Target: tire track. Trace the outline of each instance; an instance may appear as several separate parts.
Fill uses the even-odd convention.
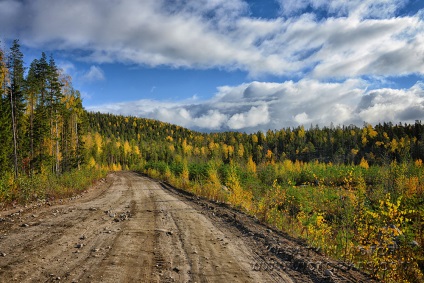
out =
[[[4,256],[0,256],[0,282],[174,282],[293,282],[281,268],[270,270],[254,270],[253,266],[255,262],[259,262],[264,266],[271,263],[256,250],[254,246],[249,246],[239,234],[233,232],[224,225],[225,220],[210,218],[203,209],[164,189],[161,184],[148,178],[132,172],[110,173],[106,182],[97,189],[91,190],[82,197],[66,201],[61,204],[40,208],[34,211],[23,212],[15,218],[16,222],[0,222],[0,252],[5,252]],[[37,213],[36,220],[26,227],[21,227],[22,223],[33,218],[31,213]]]

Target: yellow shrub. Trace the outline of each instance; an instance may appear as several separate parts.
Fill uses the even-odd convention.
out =
[[[369,168],[369,165],[367,161],[363,156],[362,158],[359,165],[361,167],[367,169]]]
[[[405,185],[406,191],[406,195],[408,198],[412,197],[417,194],[422,194],[423,192],[423,186],[420,184],[419,179],[419,178],[415,176],[416,177],[411,177],[407,179],[406,178]]]

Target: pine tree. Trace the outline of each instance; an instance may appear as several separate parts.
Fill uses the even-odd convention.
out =
[[[48,65],[45,53],[43,52],[40,60],[34,61],[34,73],[35,78],[34,81],[35,85],[34,87],[37,92],[37,98],[34,116],[33,125],[34,161],[34,168],[39,169],[36,171],[42,172],[50,163],[48,152],[46,144],[49,136],[49,124],[47,108],[47,83]]]
[[[61,90],[62,85],[59,80],[59,72],[54,60],[51,55],[50,57],[48,68],[47,79],[48,84],[47,94],[48,92],[47,101],[49,110],[50,132],[50,142],[49,146],[50,150],[50,154],[54,159],[54,163],[52,167],[52,171],[58,173],[60,168],[60,147],[59,120],[63,110],[63,105],[61,104],[61,100],[63,96]]]
[[[21,158],[20,153],[21,149],[20,148],[22,141],[20,138],[23,131],[23,117],[25,108],[24,99],[24,89],[25,85],[24,76],[24,68],[23,57],[18,40],[14,40],[12,45],[8,59],[8,64],[10,83],[7,90],[7,97],[10,102],[11,120],[13,139],[13,157],[15,178],[16,176],[17,178],[19,169],[18,166]]]
[[[6,65],[4,53],[0,47],[0,115],[0,166],[0,172],[2,173],[10,170],[10,158],[12,155],[11,147],[12,143],[12,133],[10,125],[10,121],[11,121],[9,113],[10,105],[8,102],[6,94],[6,89],[8,77],[8,70]]]
[[[33,165],[35,154],[34,149],[34,121],[35,111],[39,90],[39,83],[37,73],[37,69],[39,62],[36,58],[31,64],[28,73],[26,81],[26,90],[27,112],[27,117],[29,118],[29,122],[27,134],[27,138],[29,141],[29,151],[28,155],[29,163],[29,171],[31,175],[34,169]]]

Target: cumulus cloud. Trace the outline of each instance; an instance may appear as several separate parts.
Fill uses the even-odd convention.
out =
[[[241,113],[236,113],[228,120],[227,124],[230,129],[237,130],[245,128],[254,127],[260,125],[267,124],[269,121],[269,115],[268,108],[265,104],[264,106],[256,107],[253,106],[249,111]]]
[[[190,106],[183,106],[185,107],[167,108],[168,107],[161,108],[151,113],[146,114],[152,118],[167,122],[177,124],[186,127],[195,129],[206,130],[221,130],[226,122],[228,121],[228,116],[224,114],[217,110],[210,109],[205,113],[201,114],[198,116],[194,116],[192,109],[190,109]]]
[[[82,79],[89,82],[101,81],[105,80],[105,77],[104,72],[100,67],[92,65],[90,68],[87,72],[83,74]]]
[[[348,77],[365,75],[386,76],[412,74],[423,74],[424,26],[422,13],[408,16],[399,16],[395,13],[407,4],[408,0],[355,0],[351,1],[293,0],[282,1],[282,16],[273,19],[251,18],[247,2],[240,0],[229,1],[185,0],[168,1],[162,0],[118,0],[114,1],[94,0],[74,0],[71,5],[65,0],[44,0],[32,1],[4,0],[0,3],[0,33],[9,38],[20,37],[25,46],[66,50],[80,50],[84,59],[94,62],[120,62],[154,66],[165,65],[174,67],[239,69],[246,71],[254,78],[266,74],[292,76],[307,76],[318,78]],[[324,18],[319,17],[320,11],[325,11],[329,14]],[[306,14],[300,15],[308,7],[315,9]]]
[[[302,112],[302,113],[295,115],[293,119],[295,122],[302,125],[310,123],[312,121],[309,118],[307,113],[306,112]]]
[[[251,131],[272,129],[303,124],[348,124],[377,123],[384,120],[410,122],[423,117],[423,86],[420,82],[410,89],[393,89],[376,87],[373,82],[412,74],[422,78],[424,73],[424,9],[407,15],[398,12],[411,1],[405,0],[281,0],[281,14],[274,18],[252,18],[248,2],[241,0],[143,0],[75,0],[71,2],[64,0],[40,0],[34,1],[0,0],[0,35],[7,39],[20,38],[23,45],[51,51],[60,50],[92,64],[91,68],[78,78],[88,81],[105,80],[103,71],[98,65],[102,63],[128,63],[151,67],[164,66],[179,68],[234,70],[246,71],[253,80],[269,75],[290,79],[284,82],[272,83],[255,81],[238,85],[218,87],[215,96],[205,101],[166,102],[153,100],[144,100],[86,107],[91,110],[154,118],[201,130],[234,130]]]
[[[406,90],[382,89],[373,90],[363,96],[356,111],[359,117],[368,119],[375,123],[387,121],[400,121],[410,123],[412,123],[416,120],[420,120],[424,118],[424,83],[419,82],[411,88]]]
[[[282,83],[265,83],[257,82],[247,83],[236,86],[224,86],[219,88],[215,96],[209,100],[194,103],[185,101],[177,102],[166,102],[146,100],[108,105],[90,106],[88,110],[147,117],[176,124],[197,130],[207,131],[214,130],[236,130],[248,132],[263,131],[288,127],[316,125],[327,126],[333,123],[337,125],[345,125],[354,124],[361,126],[364,122],[375,124],[386,121],[413,123],[417,119],[424,119],[424,83],[419,83],[408,89],[394,89],[386,88],[367,90],[368,86],[365,81],[357,79],[334,83],[324,83],[310,79],[304,79],[298,82],[289,81]]]

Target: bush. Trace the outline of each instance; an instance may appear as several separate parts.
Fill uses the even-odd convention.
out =
[[[36,174],[32,176],[22,175],[15,179],[14,180],[13,175],[4,175],[0,180],[0,202],[7,204],[12,202],[27,203],[39,199],[67,197],[84,190],[95,180],[105,176],[106,171],[93,168],[86,168],[82,170],[75,170],[58,175],[50,173]]]

